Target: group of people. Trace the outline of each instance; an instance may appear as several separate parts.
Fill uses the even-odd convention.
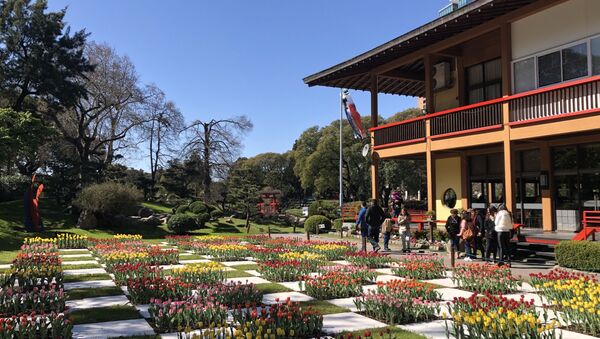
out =
[[[397,226],[402,245],[403,252],[410,251],[410,215],[406,209],[399,204],[393,203],[387,212],[380,207],[377,200],[373,199],[371,205],[367,208],[366,203],[362,201],[356,224],[357,229],[360,229],[362,241],[361,250],[367,252],[367,241],[371,244],[374,252],[378,252],[382,249],[379,243],[380,234],[383,234],[383,251],[391,251],[389,247],[389,243],[394,226]]]
[[[481,251],[481,257],[486,261],[498,262],[499,265],[508,264],[510,267],[510,240],[512,236],[513,228],[513,220],[511,214],[503,204],[498,209],[493,206],[488,207],[487,210],[469,209],[465,211],[459,217],[457,209],[452,209],[445,225],[450,241],[452,247],[458,254],[461,242],[464,246],[465,254],[464,261],[471,261],[477,258],[477,250]]]

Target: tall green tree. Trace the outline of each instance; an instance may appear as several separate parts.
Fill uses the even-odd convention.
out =
[[[292,199],[298,199],[302,198],[302,191],[299,180],[294,171],[294,159],[291,152],[287,152],[282,154],[276,153],[263,153],[247,159],[245,163],[253,173],[256,183],[263,189],[268,187],[277,190],[281,191],[281,200],[285,203]]]
[[[229,173],[228,182],[228,188],[229,190],[228,197],[236,210],[242,212],[245,216],[245,226],[248,234],[250,230],[250,217],[257,213],[257,204],[259,201],[260,188],[256,183],[255,179],[249,167],[245,166],[243,162],[238,162]]]
[[[2,95],[2,106],[11,107],[16,111],[29,110],[36,113],[42,101],[45,110],[57,106],[72,107],[80,97],[86,96],[86,89],[80,80],[86,72],[92,71],[93,67],[84,55],[84,50],[87,34],[82,30],[72,34],[63,21],[66,11],[47,12],[47,1],[43,0],[32,1],[28,0],[5,0],[0,2],[0,67],[2,72],[0,78],[0,91]]]

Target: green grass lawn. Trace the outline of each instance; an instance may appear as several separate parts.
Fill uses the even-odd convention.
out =
[[[67,291],[67,299],[70,300],[83,299],[88,298],[108,296],[119,295],[125,294],[121,288],[114,286],[109,287],[85,288],[74,289]]]
[[[239,265],[232,267],[234,268],[241,271],[256,270],[258,270],[259,266],[256,264],[245,264],[243,265]]]
[[[138,311],[132,306],[112,306],[110,307],[106,307],[85,309],[74,311],[69,313],[69,317],[73,320],[73,325],[122,320],[138,319],[142,318]]]
[[[261,284],[257,284],[255,285],[257,289],[261,291],[265,294],[276,293],[284,292],[288,292],[292,291],[291,289],[279,284],[275,283],[263,283]]]
[[[75,282],[87,281],[100,280],[111,280],[112,278],[107,274],[87,274],[83,275],[72,275],[66,276],[62,279],[64,283]]]
[[[62,265],[63,270],[71,270],[88,269],[97,268],[101,268],[103,267],[99,264],[88,264],[72,265],[68,265],[68,262]]]
[[[332,314],[339,313],[350,312],[350,310],[346,308],[335,305],[323,300],[314,300],[310,301],[300,302],[300,306],[307,307],[311,307],[317,310],[323,314]]]
[[[147,202],[143,202],[140,204],[144,207],[151,209],[153,212],[158,213],[172,213],[172,208],[167,206],[162,205],[157,203]]]
[[[85,257],[75,257],[61,258],[62,261],[64,265],[70,265],[71,262],[80,261],[86,261],[95,259],[92,257],[87,257],[87,256]]]
[[[237,270],[232,270],[234,271],[225,271],[226,278],[240,278],[251,277],[254,276],[246,272]],[[240,281],[245,281],[242,279],[240,279]]]

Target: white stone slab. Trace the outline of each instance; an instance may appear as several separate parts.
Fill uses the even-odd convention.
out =
[[[185,266],[186,265],[180,264],[172,264],[170,265],[160,265],[160,269],[161,268],[164,270],[170,270],[176,268],[181,268]]]
[[[94,280],[90,281],[84,281],[76,282],[64,283],[64,290],[66,291],[74,289],[89,288],[111,287],[116,286],[114,282],[111,280]]]
[[[296,282],[281,282],[277,283],[292,290],[298,292],[302,291],[302,287],[303,283],[298,281]]]
[[[378,275],[376,278],[376,282],[383,282],[383,283],[395,280],[400,280],[402,281],[406,279],[404,278],[392,275]]]
[[[462,297],[466,298],[470,297],[473,293],[474,292],[463,291],[465,290],[460,290],[452,288],[438,288],[440,289],[436,289],[436,291],[440,292],[441,296],[442,296],[442,300],[448,301],[452,301],[455,297],[457,298]]]
[[[150,318],[150,315],[148,310],[150,305],[148,304],[141,304],[139,305],[134,305],[134,306],[140,313],[142,317],[146,318]]]
[[[0,264],[0,269],[9,269],[11,266],[11,264]]]
[[[94,260],[82,260],[78,261],[67,261],[62,263],[63,266],[76,265],[83,265],[94,264],[98,264],[98,261]]]
[[[80,309],[84,309],[93,308],[114,306],[119,305],[125,305],[129,304],[129,299],[124,295],[117,295],[115,296],[106,296],[102,297],[88,298],[76,300],[71,300],[66,302],[66,306],[68,307],[70,311]]]
[[[61,258],[85,258],[92,257],[94,256],[90,253],[86,254],[70,254],[60,255]]]
[[[245,271],[245,272],[254,276],[261,276],[261,273],[256,270],[249,270]]]
[[[393,275],[392,269],[390,268],[379,268],[374,270],[377,272],[380,273],[387,275]]]
[[[191,264],[200,263],[209,262],[212,260],[204,259],[191,259],[189,260],[180,260],[179,263],[182,264]]]
[[[377,285],[375,284],[371,284],[373,285],[363,285],[362,288],[364,293],[366,293],[370,291],[374,291],[377,290]]]
[[[145,319],[135,319],[131,320],[114,321],[99,323],[76,325],[73,328],[73,339],[88,339],[92,338],[97,339],[103,339],[113,337],[127,336],[144,335],[151,335],[155,334],[152,328]]]
[[[192,253],[185,251],[187,252],[180,252],[179,254],[180,258],[182,256],[191,256],[192,254]]]
[[[85,248],[80,248],[82,249],[60,249],[59,252],[71,252],[88,251],[89,253],[89,250]]]
[[[337,260],[335,261],[331,261],[334,263],[342,265],[350,265],[351,263],[345,260]]]
[[[559,329],[558,331],[557,329],[557,334],[559,337],[562,333],[562,339],[597,339],[597,337],[595,337],[583,334],[570,331],[566,330]]]
[[[270,283],[270,281],[264,279],[259,277],[251,276],[253,277],[248,277],[230,278],[226,279],[226,282],[236,282],[240,281],[243,283],[261,284],[264,283]]]
[[[452,288],[457,288],[458,286],[449,278],[441,278],[443,279],[438,279],[424,280],[424,282],[425,282],[442,286]]]
[[[344,312],[346,313],[331,314],[323,316],[323,332],[330,334],[335,334],[346,331],[357,331],[372,328],[377,328],[386,327],[387,325],[378,321],[369,318],[352,312]]]
[[[63,273],[66,276],[82,275],[95,274],[104,274],[108,273],[102,268],[91,268],[89,269],[80,269],[68,270],[64,270]]]
[[[253,265],[257,263],[254,261],[244,260],[246,261],[229,261],[221,262],[222,265],[227,266],[231,266],[248,265]]]
[[[337,299],[327,300],[326,301],[337,306],[345,308],[352,312],[356,312],[358,311],[354,302],[356,298],[352,297],[348,298],[341,298]]]
[[[523,282],[521,287],[521,291],[525,292],[526,293],[535,293],[537,292],[535,288],[530,284],[526,282]]]
[[[269,305],[286,301],[289,297],[292,302],[296,302],[311,301],[315,299],[299,292],[281,292],[279,293],[265,294],[262,301],[264,304]],[[279,301],[275,300],[278,299]]]
[[[399,325],[396,327],[419,334],[431,339],[447,339],[446,332],[446,325],[445,320],[434,320],[436,321],[417,323],[413,324]],[[448,324],[449,328],[451,326],[450,321]]]

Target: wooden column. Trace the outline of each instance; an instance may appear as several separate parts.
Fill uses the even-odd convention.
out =
[[[371,77],[371,90],[370,88],[371,96],[371,127],[377,127],[378,125],[378,77],[376,74],[372,74]]]
[[[512,162],[512,152],[510,136],[510,125],[509,127],[510,117],[509,104],[506,102],[502,104],[503,118],[503,127],[504,131],[503,136],[504,170],[505,205],[513,213],[515,206],[513,191],[514,185],[514,176]],[[511,28],[510,23],[505,22],[500,25],[501,62],[502,80],[502,95],[505,97],[511,95],[512,91],[511,72],[512,49],[511,46]]]
[[[553,231],[553,218],[554,216],[552,202],[552,188],[551,171],[551,159],[550,148],[547,142],[541,142],[540,145],[540,169],[547,172],[549,176],[549,181],[550,185],[548,189],[541,190],[542,200],[542,225],[544,231]]]
[[[378,76],[375,74],[371,74],[371,127],[378,127]],[[376,152],[372,151],[372,162],[370,170],[371,174],[371,199],[379,199],[379,194],[378,190],[379,186],[378,172],[379,162],[379,158]],[[374,141],[374,131],[371,134],[371,148],[373,151]]]
[[[425,71],[425,93],[426,105],[425,107],[428,114],[434,113],[435,111],[434,95],[433,86],[433,71],[432,56],[428,53],[423,59]]]
[[[467,209],[469,205],[470,189],[468,179],[468,169],[469,171],[468,163],[468,159],[465,153],[461,151],[460,155],[461,171],[461,205],[463,209]]]
[[[427,182],[427,200],[428,210],[435,211],[435,205],[436,201],[435,196],[435,165],[431,150],[430,127],[430,120],[426,120],[426,160]]]

